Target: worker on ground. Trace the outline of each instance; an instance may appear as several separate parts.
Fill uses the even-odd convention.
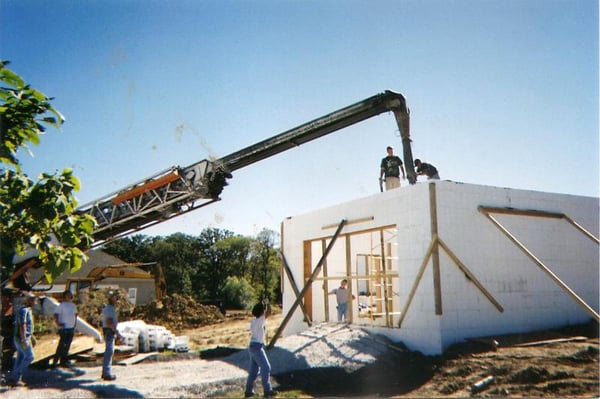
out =
[[[108,291],[107,298],[108,302],[102,310],[102,325],[105,344],[105,351],[103,359],[102,375],[102,379],[110,381],[115,380],[116,376],[111,373],[112,360],[114,352],[114,346],[116,338],[119,342],[122,338],[117,329],[118,321],[118,317],[116,308],[116,304],[118,299],[118,291]]]
[[[348,301],[347,280],[343,279],[340,284],[340,287],[332,290],[328,295],[336,295],[337,307],[337,318],[338,322],[347,322],[347,305]],[[354,295],[352,295],[352,299],[356,299]]]
[[[400,171],[402,174],[402,179],[405,179],[405,172],[402,160],[398,156],[394,155],[393,147],[389,146],[387,148],[387,156],[381,160],[380,175],[379,182],[380,180],[380,187],[382,190],[382,182],[385,181],[385,185],[386,191],[400,187]]]
[[[21,380],[24,372],[32,362],[34,358],[33,347],[35,344],[35,339],[33,335],[34,329],[34,322],[32,308],[35,302],[36,298],[32,293],[27,292],[24,296],[24,306],[19,309],[15,316],[15,321],[14,344],[17,351],[17,357],[12,370],[8,378],[8,386],[23,386],[24,384]]]
[[[69,350],[72,342],[77,321],[77,310],[75,305],[72,300],[74,295],[68,290],[63,292],[63,298],[61,302],[54,312],[54,318],[58,327],[59,341],[53,360],[53,368],[56,368],[57,366],[70,368],[71,365],[68,359]]]
[[[428,178],[428,180],[438,180],[441,178],[440,177],[436,168],[436,167],[430,164],[423,162],[419,159],[415,159],[414,164],[417,169],[416,170],[417,175],[426,175]]]
[[[245,389],[245,398],[256,396],[255,395],[253,387],[259,371],[261,375],[261,381],[263,388],[263,393],[264,397],[274,397],[277,393],[271,386],[270,378],[271,366],[267,357],[264,344],[266,331],[266,319],[271,313],[271,308],[269,304],[265,304],[261,301],[256,304],[251,311],[254,317],[251,321],[250,326],[251,337],[249,347],[250,364]]]

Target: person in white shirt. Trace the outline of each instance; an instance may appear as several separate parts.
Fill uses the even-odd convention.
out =
[[[71,364],[68,359],[69,350],[72,342],[77,321],[77,310],[75,305],[72,301],[73,297],[72,293],[67,289],[63,294],[63,300],[55,310],[54,313],[54,319],[58,327],[59,341],[53,360],[53,369],[60,365],[62,367],[71,367]]]
[[[245,389],[245,397],[247,398],[255,395],[253,388],[256,379],[260,370],[262,384],[264,393],[264,397],[272,397],[276,395],[276,391],[273,390],[270,381],[270,377],[271,367],[264,348],[264,342],[266,330],[266,319],[270,314],[270,306],[259,302],[253,307],[252,312],[254,317],[251,321],[250,326],[251,337],[249,347],[250,363],[248,376]]]

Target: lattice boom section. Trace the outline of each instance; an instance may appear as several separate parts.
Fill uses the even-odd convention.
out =
[[[95,240],[103,240],[133,230],[138,230],[196,208],[202,205],[196,205],[194,201],[203,200],[210,202],[215,201],[215,196],[209,193],[207,178],[213,168],[209,161],[205,160],[184,169],[175,166],[158,174],[78,209],[78,213],[86,213],[94,216],[98,224],[94,234]]]

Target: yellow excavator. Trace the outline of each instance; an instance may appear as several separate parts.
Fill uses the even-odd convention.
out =
[[[69,290],[76,296],[81,292],[85,290],[97,288],[99,282],[107,278],[135,278],[142,279],[153,278],[155,283],[155,292],[156,300],[160,301],[166,293],[166,281],[160,264],[155,262],[150,263],[128,263],[97,267],[93,268],[86,277],[74,278],[70,278],[66,280],[65,289]],[[150,274],[138,268],[142,266],[150,266],[154,265],[154,273]]]

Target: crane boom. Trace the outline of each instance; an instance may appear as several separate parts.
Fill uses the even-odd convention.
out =
[[[234,171],[282,152],[385,112],[393,112],[401,134],[404,160],[406,167],[408,180],[412,184],[416,183],[410,140],[409,113],[405,99],[402,95],[389,90],[323,116],[216,160],[203,160],[186,167],[174,166],[116,192],[110,194],[78,208],[77,212],[90,214],[96,218],[98,225],[93,234],[96,246],[106,241],[129,234],[220,200],[219,196]]]

